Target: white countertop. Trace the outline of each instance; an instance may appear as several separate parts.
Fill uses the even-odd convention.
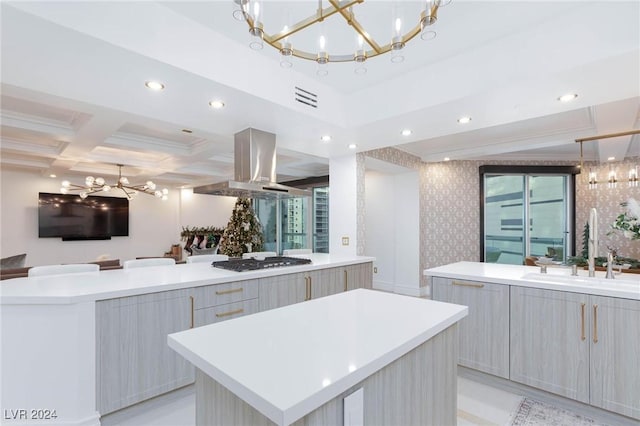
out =
[[[423,275],[430,276],[496,283],[588,294],[640,300],[640,274],[627,273],[617,274],[613,280],[604,278],[605,271],[597,271],[595,278],[587,277],[588,271],[579,269],[579,277],[570,277],[570,268],[557,268],[549,266],[546,274],[540,274],[540,267],[476,262],[459,262],[425,270]]]
[[[198,368],[279,425],[290,424],[327,402],[429,339],[467,315],[468,307],[370,290],[358,289],[248,316],[168,335],[168,344]]]
[[[0,282],[0,305],[17,304],[68,304],[99,300],[215,284],[309,271],[368,262],[372,262],[375,258],[354,256],[349,258],[332,256],[328,254],[316,253],[303,256],[312,259],[311,264],[241,272],[230,271],[213,267],[207,263],[199,263],[100,271],[96,272],[67,274],[4,280]]]

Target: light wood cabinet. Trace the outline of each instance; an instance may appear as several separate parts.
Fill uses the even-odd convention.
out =
[[[113,299],[96,302],[96,351],[97,409],[102,415],[191,383],[194,379],[194,369],[186,360],[168,347],[167,342],[168,334],[188,329],[191,325],[191,290],[177,290],[150,294]]]
[[[329,268],[308,273],[307,275],[309,282],[310,299],[313,299],[327,296],[345,291],[345,287],[343,279],[344,276],[342,268]]]
[[[458,364],[464,366],[509,379],[509,286],[471,281],[457,280],[435,277],[432,280],[432,299],[435,300],[469,306],[469,315],[459,322],[459,351]]]
[[[360,264],[353,265],[343,268],[343,276],[345,289],[350,290],[360,288],[372,289],[373,264],[370,262]]]
[[[223,321],[259,312],[259,307],[258,298],[253,299],[204,308],[196,310],[194,314],[195,327],[206,325]]]
[[[640,333],[637,328],[640,323],[640,301],[539,289],[511,286],[511,380],[533,386],[627,416],[640,419],[640,371],[637,367],[640,350]]]
[[[598,296],[590,296],[589,311],[592,328],[590,343],[591,352],[590,379],[590,404],[631,417],[640,419],[640,369],[639,365],[640,353],[640,301]]]
[[[241,281],[198,287],[193,289],[193,306],[194,326],[197,327],[238,317],[258,312],[259,279]]]
[[[260,311],[276,308],[316,298],[330,295],[356,288],[372,288],[372,262],[362,264],[351,265],[344,267],[329,268],[301,273],[290,274],[260,279],[259,304]]]
[[[262,311],[276,308],[304,301],[308,298],[308,283],[306,273],[296,273],[263,278],[259,279],[259,310]]]
[[[588,313],[589,296],[584,294],[511,286],[511,333],[510,356],[511,380],[541,389],[583,402],[589,403],[589,347],[590,323]]]

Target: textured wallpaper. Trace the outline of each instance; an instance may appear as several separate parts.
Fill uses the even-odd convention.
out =
[[[364,176],[364,155],[420,171],[420,270],[459,261],[480,261],[480,214],[479,169],[480,165],[558,165],[575,166],[571,162],[533,161],[522,162],[508,161],[456,161],[436,163],[424,163],[419,158],[394,148],[385,148],[359,154],[358,169],[358,254],[364,253],[365,242],[364,217],[366,209],[364,205]],[[619,204],[632,196],[640,200],[640,187],[630,188],[626,182],[619,182],[616,189],[609,189],[605,183],[590,191],[583,180],[583,175],[578,175],[576,195],[576,251],[580,253],[582,241],[581,235],[591,207],[597,207],[599,217],[600,251],[604,254],[608,244],[619,249],[619,255],[640,258],[640,241],[630,241],[618,236],[607,236],[611,223],[622,210]],[[629,169],[639,159],[635,158],[616,165],[619,180],[625,178]],[[604,180],[610,165],[597,166],[585,163],[585,168],[593,166]],[[421,276],[421,286],[426,286],[426,280]]]

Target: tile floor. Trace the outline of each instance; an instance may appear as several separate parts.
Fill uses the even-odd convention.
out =
[[[511,415],[516,411],[523,397],[464,378],[458,377],[458,426],[488,425],[508,425]],[[104,417],[102,421],[102,426],[195,426],[195,399],[192,386],[168,395]]]

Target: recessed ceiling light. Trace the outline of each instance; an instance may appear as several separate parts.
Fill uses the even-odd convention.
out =
[[[449,157],[444,157],[444,161],[446,162],[451,160],[450,159]]]
[[[408,136],[412,134],[412,130],[408,129],[403,129],[401,132],[402,135],[404,136]]]
[[[329,135],[323,135],[321,138],[322,141],[324,142],[328,142],[332,140],[332,137]]]
[[[464,117],[460,117],[457,121],[459,122],[457,123],[464,124],[469,123],[471,121],[471,117],[467,116],[462,116]]]
[[[357,147],[357,145],[353,143],[351,144],[349,144],[348,147],[350,149],[356,149]]]
[[[50,174],[49,177],[51,178],[55,178],[58,176],[55,174]]]
[[[220,109],[224,107],[225,106],[224,102],[223,102],[219,100],[213,100],[209,102],[209,104],[210,106],[215,109]]]
[[[608,157],[607,160],[610,161],[614,161],[615,159],[615,157],[611,156],[612,157]]]
[[[157,91],[163,90],[165,87],[166,86],[162,83],[157,81],[146,81],[145,84],[146,87],[152,90]]]
[[[569,93],[571,94],[566,94],[561,96],[557,98],[558,101],[563,102],[569,102],[577,98],[578,95],[573,93]]]

